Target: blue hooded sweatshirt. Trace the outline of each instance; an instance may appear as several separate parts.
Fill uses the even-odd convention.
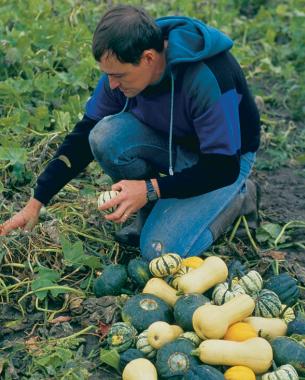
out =
[[[164,39],[168,41],[166,52],[167,66],[163,76],[158,83],[149,86],[135,97],[128,99],[118,88],[111,91],[107,75],[102,75],[92,96],[86,104],[85,116],[55,155],[68,155],[73,170],[61,169],[69,172],[69,177],[89,163],[93,158],[91,153],[86,157],[75,154],[76,138],[73,133],[78,135],[79,145],[82,138],[82,151],[84,151],[84,141],[95,124],[105,116],[119,113],[123,111],[131,113],[142,122],[154,130],[166,133],[169,139],[169,176],[157,178],[162,198],[172,197],[181,198],[202,194],[233,183],[238,177],[240,155],[250,151],[255,152],[259,145],[259,115],[240,66],[229,51],[234,43],[226,35],[198,20],[185,17],[164,17],[156,20],[162,31]],[[172,152],[172,141],[198,153],[199,158],[197,164],[178,173],[173,173]],[[38,188],[35,195],[48,201],[52,191],[42,175],[38,182]],[[47,184],[50,190],[46,190]]]

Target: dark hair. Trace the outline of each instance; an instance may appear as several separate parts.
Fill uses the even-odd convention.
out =
[[[138,64],[144,50],[150,49],[154,49],[159,52],[163,52],[164,43],[161,30],[150,16],[143,9],[128,5],[118,5],[104,14],[97,26],[93,38],[92,50],[96,61],[100,61],[101,57],[105,54],[114,54],[120,62],[125,63]]]

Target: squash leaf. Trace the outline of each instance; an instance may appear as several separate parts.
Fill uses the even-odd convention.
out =
[[[120,356],[118,352],[114,349],[110,350],[105,349],[101,349],[100,354],[100,358],[101,362],[106,364],[117,370],[119,373],[119,368]]]

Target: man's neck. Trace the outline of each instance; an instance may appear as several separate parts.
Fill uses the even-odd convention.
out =
[[[167,64],[166,59],[166,55],[167,41],[165,41],[164,47],[163,51],[159,54],[158,53],[158,58],[156,66],[156,69],[152,79],[152,83],[150,84],[155,84],[159,82],[162,78],[165,72]]]

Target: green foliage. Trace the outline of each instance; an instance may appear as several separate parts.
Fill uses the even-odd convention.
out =
[[[47,295],[48,290],[42,291],[38,291],[38,289],[51,286],[55,286],[60,278],[61,277],[59,273],[54,270],[47,268],[43,267],[39,267],[38,269],[38,273],[32,283],[32,290],[35,291],[35,295],[41,300],[43,300]],[[64,292],[57,289],[52,289],[51,292],[52,296],[56,297],[59,294]]]

